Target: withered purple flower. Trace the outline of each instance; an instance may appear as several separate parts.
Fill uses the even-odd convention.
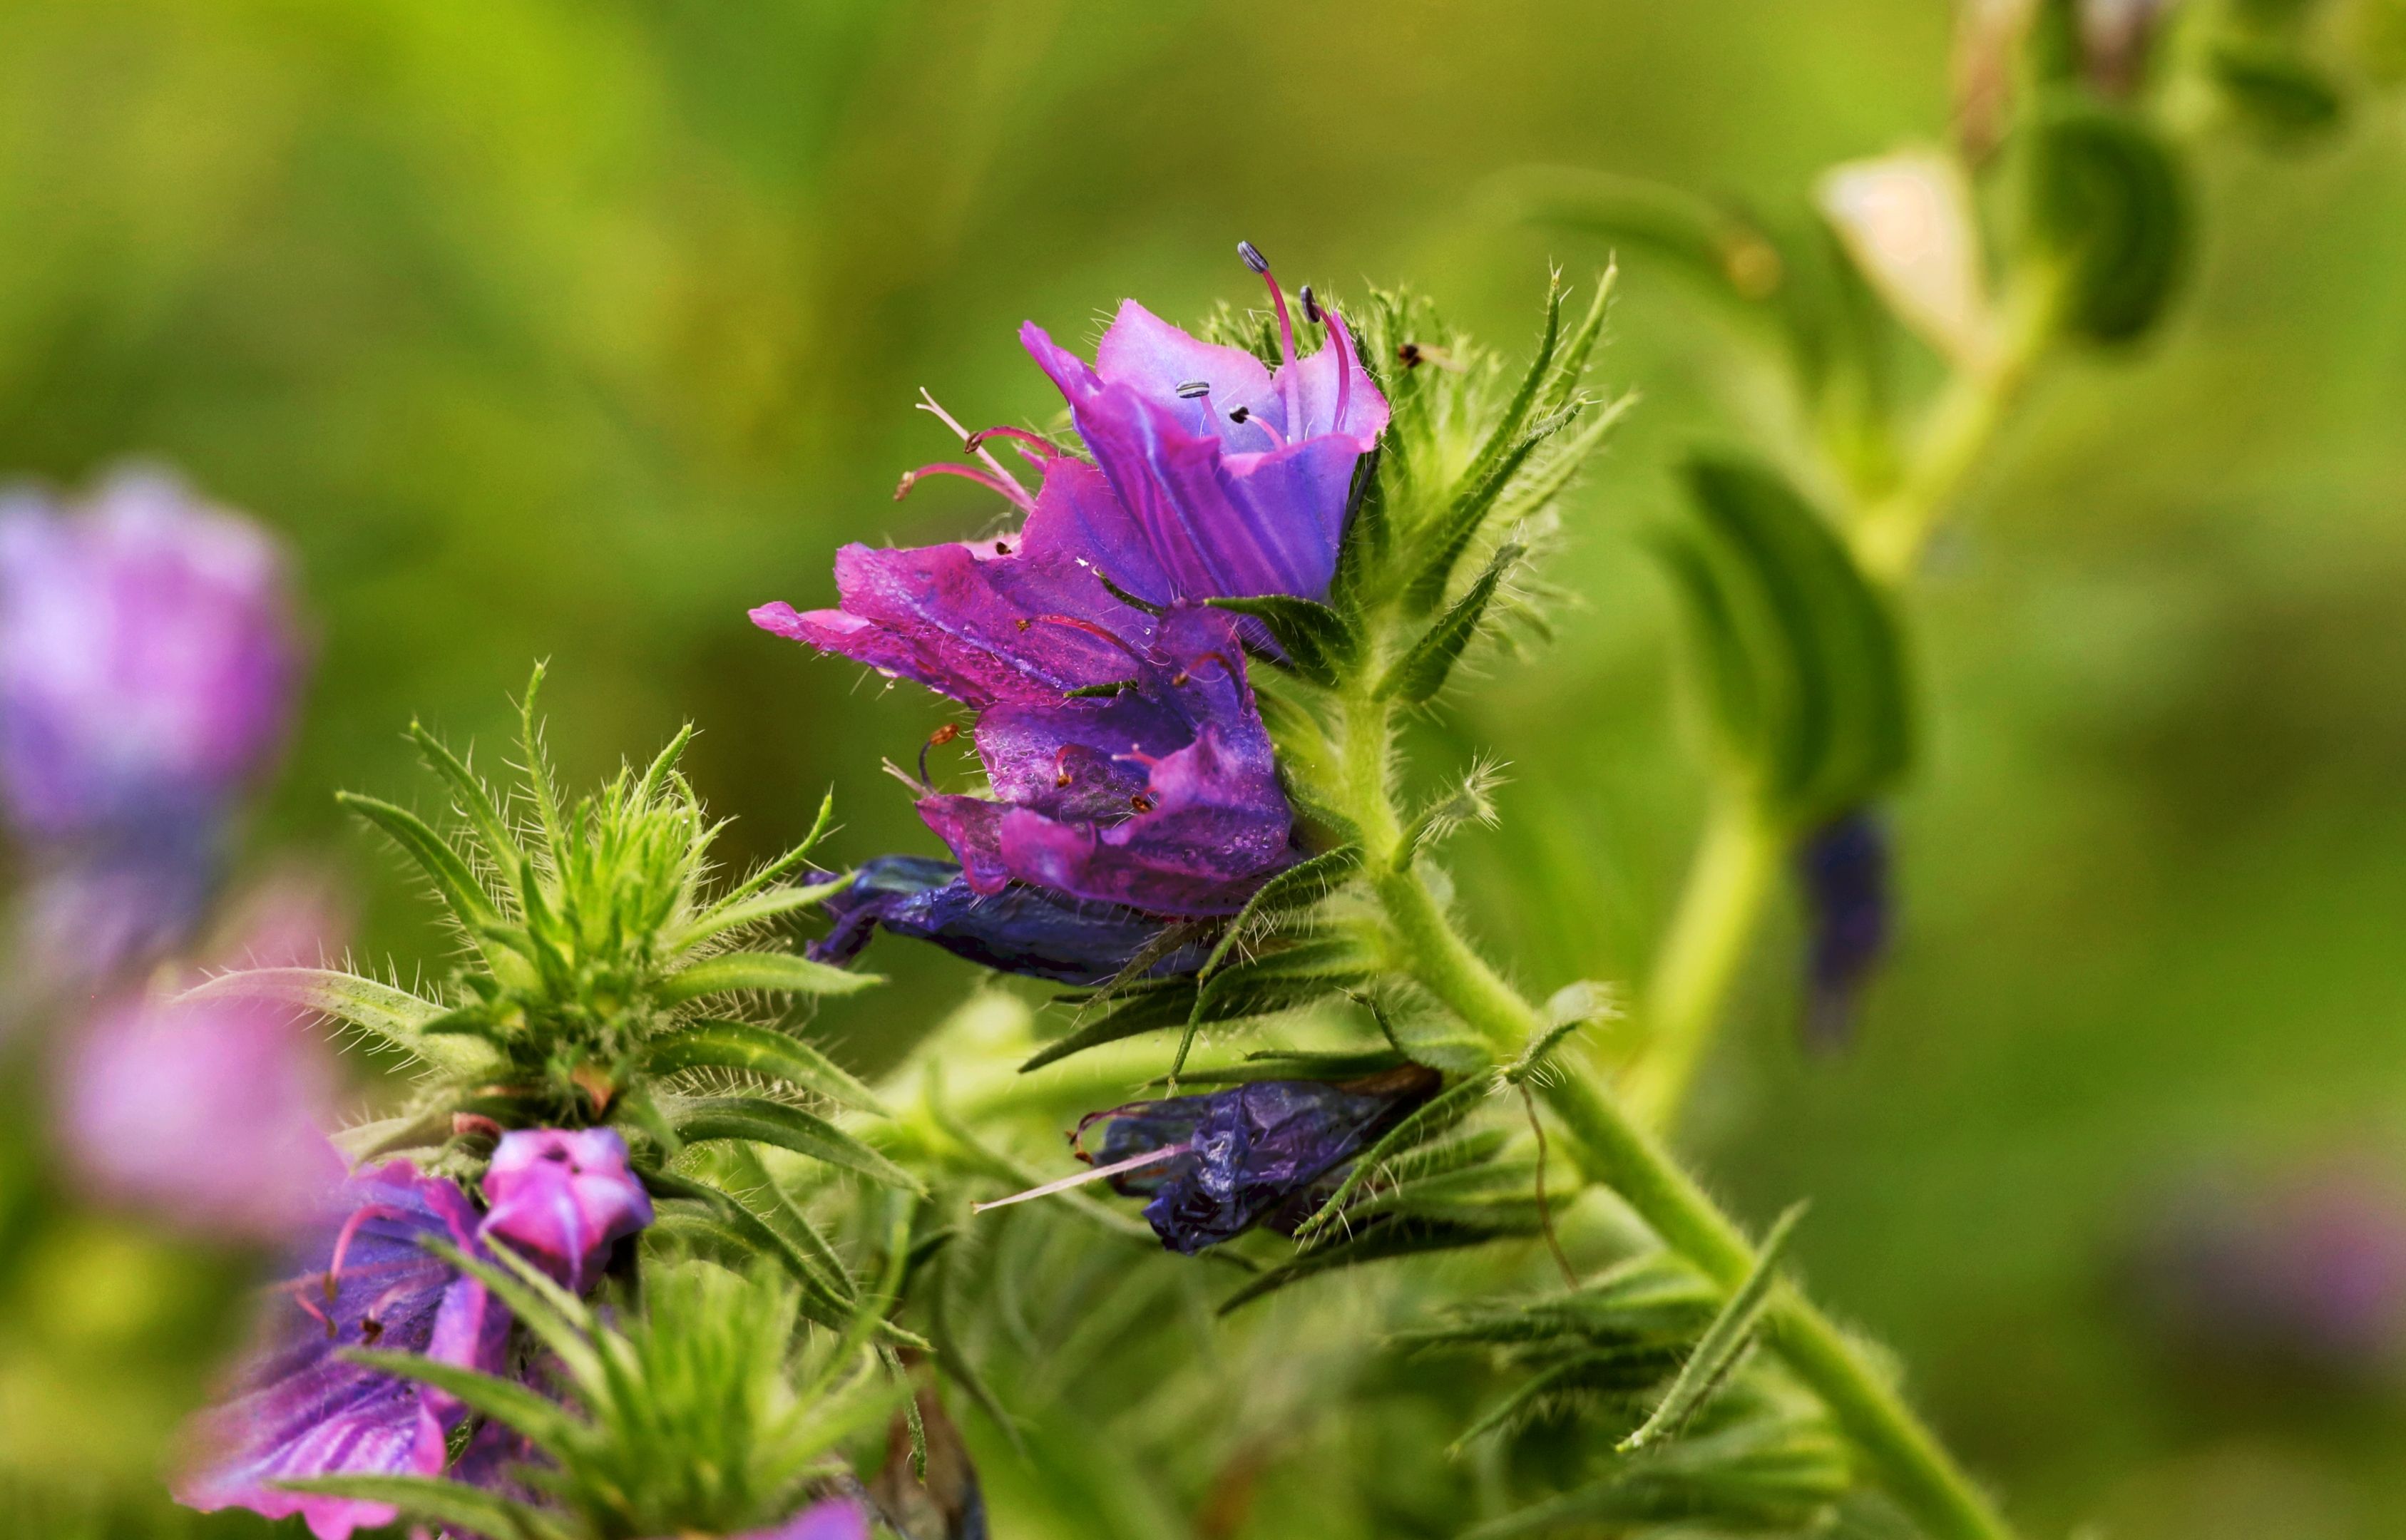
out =
[[[1437,1091],[1440,1080],[1432,1070],[1409,1066],[1354,1081],[1259,1081],[1207,1094],[1135,1103],[1091,1115],[1079,1125],[1079,1138],[1099,1124],[1098,1171],[1125,1167],[1109,1179],[1115,1192],[1150,1198],[1143,1213],[1167,1248],[1190,1254],[1231,1238],[1261,1222],[1287,1230],[1309,1215],[1320,1185]]]
[[[821,906],[835,922],[832,930],[807,949],[811,959],[841,966],[856,959],[878,927],[931,943],[997,970],[1085,986],[1108,981],[1160,939],[1165,922],[1123,906],[1081,901],[1021,883],[985,896],[971,890],[957,863],[930,857],[890,855],[865,862],[846,886]],[[1174,949],[1156,962],[1155,972],[1193,971],[1205,954],[1199,944]],[[814,873],[814,882],[831,881],[831,873]]]
[[[1808,1043],[1820,1048],[1838,1048],[1849,1041],[1861,994],[1888,949],[1891,922],[1889,837],[1874,813],[1860,809],[1827,825],[1799,845],[1794,865],[1805,904],[1807,929],[1804,1032]]]
[[[969,435],[988,467],[927,466],[903,483],[941,470],[986,484],[1028,513],[1023,530],[987,543],[880,551],[850,544],[836,558],[841,608],[805,613],[777,602],[752,612],[761,628],[927,685],[979,710],[976,742],[997,799],[929,794],[919,811],[959,859],[970,892],[996,896],[1013,883],[1168,918],[1232,914],[1265,879],[1292,861],[1292,816],[1248,680],[1238,623],[1197,601],[1213,596],[1323,595],[1332,576],[1354,462],[1374,445],[1389,415],[1338,315],[1326,309],[1327,342],[1299,360],[1282,290],[1272,280],[1285,361],[1274,372],[1244,349],[1204,343],[1126,303],[1089,368],[1030,324],[1022,339],[1066,397],[1092,464],[1017,429]],[[1032,498],[983,448],[993,438],[1009,436],[1043,478]]]
[[[502,1240],[573,1291],[582,1293],[597,1283],[616,1242],[649,1225],[654,1216],[650,1198],[630,1168],[623,1137],[614,1129],[597,1128],[574,1131],[545,1129],[513,1131],[501,1137],[481,1185],[489,1206],[480,1232],[488,1240]]]
[[[343,1183],[328,1205],[318,1233],[268,1297],[255,1345],[228,1397],[200,1416],[193,1432],[197,1462],[175,1489],[178,1501],[205,1512],[240,1506],[272,1519],[302,1514],[318,1540],[346,1540],[355,1529],[380,1527],[397,1517],[390,1505],[279,1490],[277,1482],[333,1475],[437,1475],[445,1466],[449,1434],[464,1409],[438,1391],[349,1362],[342,1351],[361,1347],[422,1353],[440,1361],[497,1374],[504,1365],[509,1318],[486,1289],[420,1245],[431,1237],[474,1252],[478,1216],[458,1186],[396,1161]]]

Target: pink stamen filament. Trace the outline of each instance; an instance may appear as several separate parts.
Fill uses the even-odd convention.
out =
[[[1045,459],[1063,458],[1068,452],[1052,440],[1030,431],[1007,425],[999,425],[980,430],[967,435],[964,441],[966,446],[973,452],[981,452],[987,442],[996,438],[1010,439],[1023,445],[1031,446]]]
[[[1054,614],[1047,614],[1034,617],[1038,622],[1061,626],[1085,632],[1116,646],[1132,657],[1142,661],[1143,654],[1103,626],[1079,617]]]
[[[1107,1179],[1129,1171],[1162,1163],[1188,1151],[1189,1146],[1178,1143],[1056,1180],[998,1199],[972,1205],[972,1214],[1036,1199]]]
[[[972,481],[1004,497],[1024,511],[1033,511],[1034,501],[1021,485],[1014,481],[990,474],[974,467],[949,462],[936,462],[905,473],[897,487],[895,497],[899,500],[909,493],[919,479],[929,474],[950,474]]]
[[[406,1222],[410,1216],[395,1207],[382,1204],[364,1205],[349,1217],[339,1233],[331,1256],[323,1286],[324,1298],[331,1305],[338,1294],[338,1280],[349,1248],[361,1226],[372,1218]]]
[[[1012,489],[1004,495],[1022,507],[1032,509],[1034,499],[998,459],[983,447],[978,435],[973,435],[938,403],[923,386],[918,408],[931,413],[952,430],[994,475]]]
[[[1329,339],[1337,350],[1337,389],[1332,431],[1342,431],[1350,402],[1352,346],[1349,332],[1340,315],[1333,304],[1323,304],[1322,308],[1325,317]]]

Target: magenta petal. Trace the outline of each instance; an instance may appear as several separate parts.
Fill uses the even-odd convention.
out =
[[[1230,419],[1240,406],[1250,417],[1264,419],[1281,435],[1289,434],[1286,400],[1274,385],[1269,369],[1246,348],[1206,343],[1158,318],[1132,299],[1124,303],[1099,345],[1092,375],[1103,385],[1125,386],[1142,398],[1160,403],[1189,433],[1218,438],[1230,450],[1267,449],[1276,442],[1270,433],[1252,423],[1235,424]],[[1190,398],[1180,394],[1181,386],[1209,385],[1208,394]],[[1047,364],[1048,373],[1064,367],[1057,359]]]
[[[447,1433],[460,1416],[457,1405],[416,1384],[346,1361],[339,1352],[361,1346],[419,1352],[489,1373],[502,1368],[507,1321],[483,1298],[485,1292],[420,1244],[429,1237],[473,1249],[476,1215],[458,1187],[397,1161],[347,1182],[287,1280],[270,1292],[254,1346],[230,1395],[197,1418],[192,1433],[202,1461],[176,1487],[178,1502],[207,1512],[238,1505],[272,1519],[302,1514],[318,1540],[346,1540],[354,1529],[389,1524],[396,1513],[387,1505],[284,1491],[276,1482],[332,1475],[437,1475],[446,1462]],[[349,1232],[331,1301],[327,1296],[328,1272],[346,1230]]]
[[[489,1207],[481,1233],[488,1240],[503,1240],[574,1293],[583,1293],[598,1281],[615,1243],[650,1224],[654,1216],[650,1198],[630,1168],[624,1138],[613,1129],[539,1129],[508,1132],[498,1143],[482,1185]]]

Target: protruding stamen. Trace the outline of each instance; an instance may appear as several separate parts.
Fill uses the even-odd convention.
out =
[[[1228,418],[1232,424],[1241,425],[1250,419],[1252,413],[1249,407],[1240,404],[1231,409]]]
[[[347,1252],[361,1227],[371,1219],[383,1219],[406,1222],[410,1217],[393,1206],[382,1204],[367,1204],[354,1211],[346,1222],[338,1235],[331,1254],[323,1286],[323,1296],[328,1305],[335,1302],[339,1290],[339,1279]]]
[[[1293,321],[1283,290],[1270,271],[1267,260],[1249,242],[1239,242],[1239,253],[1250,269],[1264,278],[1271,295],[1280,329],[1282,365],[1292,366],[1296,357]],[[1292,386],[1288,384],[1290,416],[1293,409]]]
[[[918,756],[917,764],[920,782],[924,784],[932,784],[928,777],[927,756],[933,747],[951,742],[958,737],[961,729],[956,723],[945,723],[934,730],[924,742]]]
[[[1251,271],[1257,275],[1267,275],[1269,268],[1268,261],[1262,252],[1248,240],[1240,240],[1237,247],[1240,259]]]
[[[1330,344],[1337,349],[1337,389],[1336,408],[1332,427],[1334,431],[1342,431],[1350,402],[1352,346],[1349,332],[1337,311],[1332,305],[1327,312],[1327,329]]]
[[[998,425],[972,431],[964,439],[965,446],[973,452],[981,452],[984,444],[995,438],[1007,438],[1024,445],[1031,446],[1046,459],[1061,458],[1067,453],[1061,446],[1050,439],[1026,429],[1006,425]]]
[[[1183,1144],[1168,1146],[1056,1180],[999,1199],[973,1204],[972,1214],[1028,1201],[1111,1178],[1123,1173],[1165,1162],[1187,1151],[1189,1147]]]
[[[1033,511],[1034,498],[1017,481],[994,475],[974,467],[950,462],[937,462],[906,472],[899,479],[894,496],[898,501],[909,493],[919,479],[931,474],[949,474],[970,480],[1002,496],[1024,511]]]
[[[1197,379],[1182,382],[1174,387],[1175,393],[1181,400],[1192,400],[1208,396],[1211,388],[1209,381]]]
[[[1033,498],[998,459],[973,439],[973,435],[938,403],[923,386],[918,409],[928,411],[954,431],[999,481],[1008,485],[1012,490],[1004,494],[1022,508],[1033,508]]]
[[[1317,324],[1323,319],[1321,309],[1317,301],[1312,286],[1306,284],[1298,291],[1306,320]]]

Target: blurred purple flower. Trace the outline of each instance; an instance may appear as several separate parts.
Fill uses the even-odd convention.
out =
[[[489,1207],[480,1232],[487,1240],[502,1240],[572,1291],[582,1293],[598,1282],[615,1243],[652,1223],[651,1199],[630,1168],[624,1140],[616,1130],[596,1128],[575,1131],[546,1129],[513,1131],[502,1137],[481,1185]]]
[[[883,551],[850,544],[836,558],[840,608],[801,614],[780,602],[752,612],[761,628],[927,685],[981,711],[976,743],[998,799],[928,795],[919,811],[957,856],[971,893],[999,895],[1012,883],[1167,917],[1231,914],[1266,878],[1291,862],[1292,817],[1244,669],[1242,636],[1231,616],[1198,604],[1210,596],[1323,595],[1333,573],[1353,466],[1385,427],[1388,412],[1333,309],[1323,348],[1298,360],[1282,290],[1272,281],[1285,360],[1274,373],[1244,349],[1202,343],[1127,302],[1089,369],[1030,323],[1022,340],[1066,396],[1092,465],[1029,433],[1000,429],[969,437],[989,467],[925,467],[978,480],[1027,511],[1023,530],[991,542]],[[1032,498],[982,447],[991,436],[1012,436],[1043,480]]]
[[[278,1244],[294,1235],[344,1170],[320,1131],[331,1123],[335,1075],[324,1045],[278,1007],[240,999],[181,1004],[150,997],[112,1008],[83,1027],[65,1046],[58,1093],[59,1134],[64,1151],[92,1193],[106,1201],[137,1207],[172,1224],[209,1236]]]
[[[476,1212],[457,1186],[396,1161],[344,1182],[286,1281],[272,1290],[257,1338],[230,1396],[200,1416],[193,1432],[199,1462],[177,1486],[177,1500],[203,1512],[240,1506],[272,1519],[302,1514],[318,1540],[344,1540],[356,1529],[388,1525],[396,1516],[390,1505],[281,1491],[280,1481],[333,1475],[439,1475],[446,1461],[448,1437],[464,1409],[438,1391],[347,1361],[342,1351],[361,1347],[413,1352],[492,1374],[504,1368],[509,1319],[484,1287],[421,1246],[430,1237],[475,1252]]]
[[[2180,1340],[2186,1355],[2229,1363],[2356,1380],[2406,1371],[2406,1189],[2369,1161],[2339,1164],[2253,1188],[2224,1182],[2206,1183],[2175,1200],[2149,1227],[2141,1269],[2149,1316]]]
[[[1091,1115],[1080,1123],[1079,1138],[1097,1123],[1102,1125],[1098,1170],[1127,1163],[1131,1168],[1110,1179],[1115,1192],[1150,1198],[1143,1213],[1167,1248],[1190,1254],[1231,1238],[1262,1221],[1289,1228],[1309,1213],[1314,1188],[1435,1093],[1439,1077],[1417,1066],[1354,1081],[1260,1081],[1207,1094],[1136,1103]]]
[[[1795,870],[1805,902],[1807,931],[1804,1034],[1808,1045],[1825,1049],[1843,1048],[1851,1038],[1861,993],[1888,948],[1891,929],[1890,857],[1887,834],[1875,815],[1860,809],[1831,822],[1803,842],[1795,854]]]
[[[955,861],[891,855],[864,863],[847,886],[822,905],[835,926],[807,950],[811,959],[841,966],[855,961],[878,927],[932,943],[997,970],[1080,986],[1109,981],[1163,935],[1163,921],[1122,906],[1084,902],[1020,883],[989,896],[973,892]],[[1203,961],[1205,948],[1189,944],[1161,956],[1150,971],[1159,974],[1192,972]],[[813,873],[814,882],[831,881],[833,873]]]
[[[870,1540],[870,1523],[867,1509],[852,1497],[836,1497],[818,1502],[782,1524],[770,1528],[747,1532],[734,1540]]]
[[[10,822],[31,838],[51,841],[214,812],[271,761],[284,736],[299,664],[282,552],[267,534],[242,517],[201,504],[175,481],[153,473],[114,476],[72,517],[36,498],[18,497],[0,506],[0,789]]]
[[[127,473],[114,477],[73,515],[32,495],[0,501],[0,810],[45,869],[30,900],[29,939],[45,971],[77,978],[106,972],[175,942],[196,920],[218,867],[224,818],[240,791],[270,765],[284,738],[301,665],[283,554],[272,538],[240,516],[203,505],[171,478]]]

